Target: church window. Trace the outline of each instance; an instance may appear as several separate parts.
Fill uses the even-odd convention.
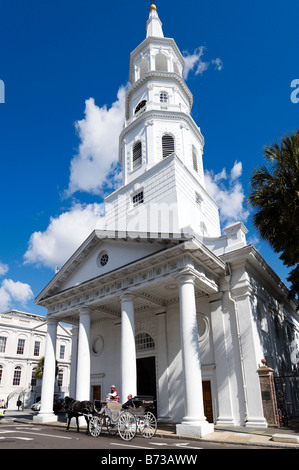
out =
[[[163,158],[165,158],[170,155],[174,153],[174,139],[171,135],[167,134],[164,134],[162,138],[162,154]]]
[[[109,260],[109,257],[107,251],[104,250],[100,252],[97,258],[97,263],[98,267],[102,268],[102,267],[106,266]]]
[[[136,351],[146,350],[148,349],[152,349],[156,346],[155,345],[153,338],[147,333],[140,333],[136,335],[135,340],[136,347]]]
[[[147,101],[145,100],[143,100],[140,102],[139,103],[135,109],[135,114],[143,108],[145,108]]]
[[[141,192],[136,193],[132,198],[133,207],[135,207],[141,204],[143,204],[144,200],[144,198],[143,191],[139,191]]]
[[[161,92],[160,95],[160,102],[163,103],[167,103],[168,101],[168,94],[165,92]]]
[[[20,385],[21,377],[21,368],[22,367],[19,366],[15,367],[13,379],[13,384],[14,386],[18,386]]]
[[[147,58],[146,57],[142,59],[140,66],[140,78],[142,78],[145,74],[146,73],[149,71],[149,63]]]
[[[197,205],[201,206],[202,204],[203,199],[202,198],[199,193],[195,192],[195,201]]]
[[[105,266],[108,262],[108,253],[107,255],[106,253],[102,255],[100,259],[100,262],[101,266]]]
[[[167,61],[167,57],[162,53],[158,53],[155,58],[155,67],[156,71],[168,71]]]
[[[137,169],[142,163],[142,145],[140,141],[139,141],[133,145],[133,170]]]
[[[194,146],[192,148],[192,154],[193,168],[197,173],[198,171],[198,157],[197,152]]]

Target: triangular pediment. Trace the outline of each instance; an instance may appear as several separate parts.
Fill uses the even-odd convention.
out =
[[[107,231],[95,230],[85,241],[71,257],[43,290],[36,298],[36,303],[59,293],[83,284],[93,279],[100,278],[110,273],[116,272],[120,269],[131,266],[134,263],[147,258],[166,249],[170,248],[186,240],[186,238],[179,235],[171,238],[163,238],[163,236],[149,237],[145,234],[135,233],[116,234]]]

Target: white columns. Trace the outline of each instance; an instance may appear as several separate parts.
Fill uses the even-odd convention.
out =
[[[46,422],[57,421],[57,416],[54,414],[53,409],[54,389],[55,383],[56,361],[56,348],[57,326],[57,320],[49,319],[47,323],[46,350],[45,348],[44,362],[43,377],[42,382],[41,403],[41,407],[38,415],[34,416],[33,419],[35,421],[42,422]]]
[[[121,400],[123,404],[127,399],[128,394],[136,395],[137,391],[136,353],[135,340],[134,308],[133,295],[129,294],[124,294],[121,298]]]
[[[166,313],[167,312],[163,311],[156,314],[157,324],[157,357],[159,358],[158,363],[158,378],[159,400],[158,404],[159,420],[165,422],[171,421],[169,405],[170,405],[169,388],[168,363],[167,343],[166,324]]]
[[[209,297],[211,312],[211,321],[213,336],[215,361],[216,367],[216,376],[218,388],[218,412],[217,425],[228,426],[232,426],[236,425],[236,420],[234,419],[233,406],[233,400],[230,381],[235,372],[233,363],[230,358],[229,347],[232,341],[231,336],[231,328],[229,323],[230,319],[226,309],[223,306],[223,297],[222,292]]]
[[[76,399],[80,401],[90,400],[90,310],[84,307],[80,309],[80,318],[78,340],[77,370],[76,383]]]
[[[213,424],[207,422],[204,412],[202,385],[202,379],[200,357],[198,339],[198,333],[196,311],[194,281],[194,276],[188,274],[184,274],[179,277],[180,305],[181,346],[182,350],[182,357],[184,376],[185,398],[185,410],[186,414],[181,424],[177,425],[177,434],[186,435],[195,435],[201,437],[212,432],[214,428]]]
[[[76,380],[77,364],[77,360],[78,338],[78,326],[73,326],[72,329],[72,340],[71,361],[70,381],[69,392],[69,396],[73,398],[76,396]]]

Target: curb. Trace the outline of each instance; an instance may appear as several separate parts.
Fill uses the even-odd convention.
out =
[[[232,444],[244,446],[268,447],[279,449],[277,448],[286,449],[299,449],[299,436],[297,435],[294,436],[286,434],[273,434],[270,438],[269,442],[253,442],[255,441],[247,442],[241,441],[233,439],[233,431],[231,438],[229,437],[225,439],[201,438],[196,437],[192,436],[188,436],[178,435],[171,432],[157,430],[155,437],[163,438],[167,438],[179,440],[186,440],[199,442],[209,442],[217,444]],[[66,426],[66,423],[57,421],[57,422],[42,423],[42,426],[61,428]],[[31,420],[19,418],[12,418],[13,421],[34,426],[38,424]]]

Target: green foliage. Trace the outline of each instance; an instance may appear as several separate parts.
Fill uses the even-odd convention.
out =
[[[287,267],[294,267],[287,279],[291,284],[291,294],[299,299],[299,130],[281,139],[280,144],[276,143],[265,148],[264,155],[267,165],[255,169],[251,181],[251,191],[248,198],[248,202],[256,211],[253,217],[253,222],[263,240],[267,240],[275,252],[280,254],[280,258]]]
[[[44,357],[42,357],[39,361],[37,365],[36,369],[34,373],[34,377],[38,379],[42,379],[43,377],[44,361]],[[57,361],[56,359],[56,364],[55,377],[57,377],[59,370]]]

